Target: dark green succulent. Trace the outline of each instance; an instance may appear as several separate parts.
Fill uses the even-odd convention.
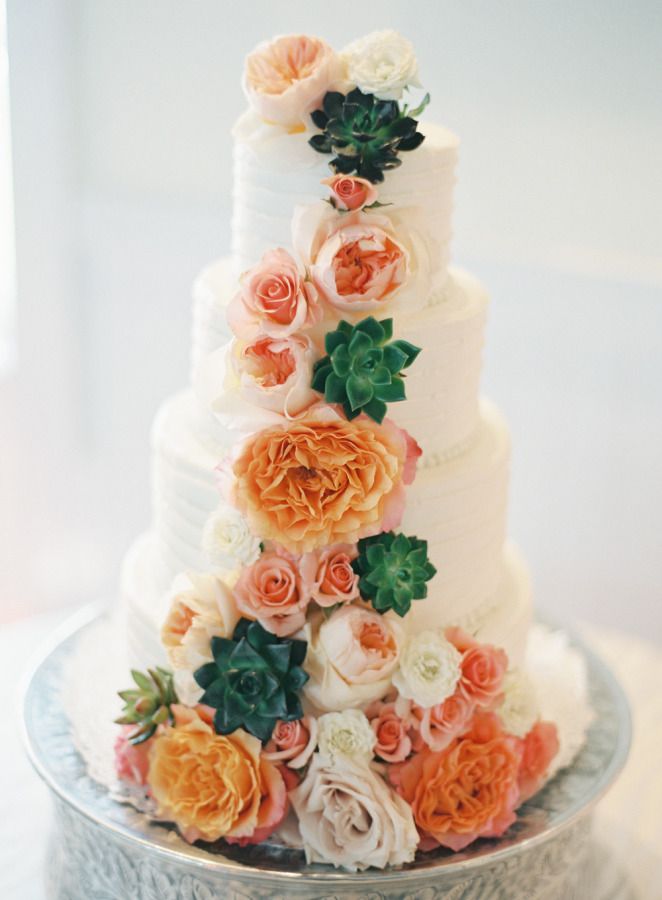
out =
[[[362,596],[370,601],[376,611],[383,613],[391,609],[400,616],[407,615],[412,601],[427,597],[427,583],[437,572],[428,558],[427,541],[400,533],[384,532],[378,535],[360,540],[358,546],[359,554],[352,567],[360,576],[359,587]]]
[[[259,623],[243,618],[238,622],[231,639],[212,637],[211,648],[214,661],[204,665],[194,673],[195,681],[205,690],[200,702],[215,709],[214,726],[219,734],[228,734],[242,727],[265,743],[270,738],[277,720],[292,721],[304,716],[299,694],[309,677],[301,667],[307,651],[306,641],[278,637],[265,629]]]
[[[148,669],[146,674],[136,670],[131,670],[132,677],[137,687],[118,692],[124,703],[123,715],[115,720],[117,724],[128,725],[137,726],[128,736],[129,743],[137,745],[151,738],[159,725],[174,722],[171,708],[178,700],[174,686],[172,673],[162,668]]]
[[[321,109],[312,112],[312,120],[322,133],[314,135],[309,141],[312,147],[320,153],[335,154],[329,165],[336,173],[347,174],[354,172],[373,183],[381,183],[384,179],[384,171],[398,167],[401,163],[397,153],[416,149],[424,141],[424,135],[417,131],[418,123],[415,118],[421,113],[429,101],[427,93],[419,106],[413,110],[401,109],[395,100],[379,100],[372,94],[366,94],[357,88],[345,95],[337,91],[326,92]]]
[[[312,388],[325,396],[327,403],[342,403],[347,419],[353,419],[363,411],[374,420],[381,424],[389,402],[405,400],[404,376],[400,372],[412,364],[420,352],[420,348],[402,340],[391,341],[393,330],[393,319],[377,320],[373,317],[368,317],[354,326],[342,320],[335,330],[326,334],[325,341],[326,355],[314,365]]]

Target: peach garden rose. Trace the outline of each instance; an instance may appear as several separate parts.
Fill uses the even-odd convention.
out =
[[[345,602],[350,602],[359,598],[359,577],[352,567],[352,562],[358,555],[356,546],[352,544],[337,544],[324,549],[307,554],[306,569],[310,574],[308,589],[313,600],[321,607],[328,607]]]
[[[538,721],[522,740],[522,760],[518,776],[520,792],[520,801],[524,802],[536,793],[544,784],[550,766],[560,747],[557,728],[553,722]]]
[[[271,762],[283,764],[291,769],[303,768],[309,760],[316,746],[318,733],[317,720],[311,716],[304,716],[303,718],[295,721],[286,722],[279,720],[276,724],[270,739],[264,747],[263,758]]]
[[[399,715],[394,702],[375,701],[366,708],[365,713],[375,734],[376,741],[374,747],[374,754],[388,763],[402,763],[412,751],[412,742],[409,732],[409,723]]]
[[[416,749],[421,749],[424,745],[436,752],[443,750],[459,735],[468,727],[474,710],[474,705],[461,691],[457,691],[442,702],[432,707],[424,708],[413,705],[412,711],[417,731]]]
[[[508,657],[502,649],[479,643],[457,627],[446,630],[446,638],[462,653],[460,687],[465,696],[478,707],[488,709],[498,705],[502,697],[504,679],[508,666]]]
[[[243,569],[234,587],[234,596],[238,610],[248,618],[255,619],[267,630],[281,637],[293,634],[304,625],[310,596],[303,585],[296,560],[284,551],[265,551],[254,564]]]
[[[343,72],[342,64],[333,49],[319,38],[303,35],[284,35],[260,44],[247,56],[243,81],[245,93],[250,104],[260,117],[269,123],[278,124],[291,129],[302,127],[307,115],[321,105],[325,93],[340,82]]]
[[[353,211],[375,203],[378,197],[377,188],[367,179],[356,176],[338,174],[322,180],[322,184],[328,186],[331,196],[331,201],[337,210]]]
[[[305,417],[287,425],[267,428],[251,436],[242,446],[232,466],[233,482],[227,486],[234,503],[246,516],[253,532],[294,552],[306,552],[338,542],[354,543],[359,538],[397,527],[404,511],[404,487],[413,476],[406,456],[410,448],[403,431],[386,419],[380,426],[363,416],[349,422],[329,406],[312,407]],[[227,480],[227,471],[221,470],[221,480]]]

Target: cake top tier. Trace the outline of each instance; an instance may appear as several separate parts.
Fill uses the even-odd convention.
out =
[[[434,244],[434,266],[442,276],[447,267],[455,165],[458,140],[450,131],[417,121],[430,99],[421,89],[416,58],[411,43],[395,32],[385,30],[359,39],[338,54],[321,39],[300,35],[283,36],[261,44],[247,56],[243,82],[250,108],[234,126],[235,156],[233,251],[237,273],[255,264],[266,249],[275,246],[291,247],[291,221],[295,207],[327,199],[339,209],[415,208],[425,217],[424,229]]]

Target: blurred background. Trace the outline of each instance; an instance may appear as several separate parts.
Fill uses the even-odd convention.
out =
[[[539,606],[557,616],[620,628],[662,642],[662,78],[662,5],[656,0],[618,3],[605,0],[446,2],[439,0],[288,0],[238,3],[217,0],[9,0],[0,4],[0,622],[114,593],[123,551],[150,520],[149,429],[159,403],[188,379],[190,285],[200,267],[228,250],[232,178],[230,127],[244,105],[239,83],[244,55],[260,40],[279,32],[316,32],[337,47],[375,28],[394,27],[413,40],[432,103],[427,115],[460,133],[462,142],[456,199],[454,258],[486,281],[493,297],[486,350],[484,388],[511,420],[514,446],[510,530],[529,557]]]

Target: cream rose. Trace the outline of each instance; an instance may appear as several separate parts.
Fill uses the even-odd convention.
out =
[[[402,697],[412,700],[421,707],[428,708],[441,703],[453,694],[461,676],[461,666],[462,657],[456,648],[438,632],[424,631],[408,638],[400,655],[399,667],[393,678],[393,683]]]
[[[223,570],[231,570],[252,564],[260,555],[260,540],[251,533],[246,520],[236,508],[223,502],[208,518],[203,533],[203,550],[210,564],[214,567]]]
[[[229,589],[221,579],[214,575],[187,573],[176,577],[169,596],[169,610],[161,631],[161,640],[173,669],[176,689],[181,702],[187,706],[195,706],[204,691],[195,683],[193,673],[204,664],[212,661],[211,642],[213,637],[230,637],[239,619],[239,614]]]
[[[318,720],[318,744],[320,753],[332,759],[339,756],[350,757],[359,760],[369,761],[373,756],[373,749],[376,742],[376,736],[365,714],[358,709],[348,709],[341,712],[331,712],[321,716]]]
[[[507,672],[504,678],[502,687],[503,693],[503,701],[495,710],[501,721],[504,731],[523,739],[538,720],[539,710],[537,695],[532,681],[524,671],[518,669]]]
[[[258,45],[248,56],[246,60],[243,80],[244,91],[250,104],[264,121],[293,129],[303,126],[308,114],[321,105],[325,93],[340,82],[344,68],[335,52],[323,40],[305,35],[286,35]]]
[[[390,613],[381,615],[366,607],[347,605],[335,611],[328,619],[318,616],[305,625],[308,648],[304,667],[311,677],[304,688],[305,695],[317,708],[325,710],[341,710],[366,704],[383,697],[390,688],[392,675],[398,664],[404,634],[396,616]]]
[[[413,860],[419,839],[410,808],[369,765],[347,757],[332,760],[320,754],[314,754],[305,779],[289,796],[297,815],[307,861],[326,863],[352,871],[401,865]]]
[[[372,33],[353,42],[342,51],[340,56],[346,67],[346,75],[349,81],[357,86],[363,93],[372,94],[383,100],[397,100],[401,98],[405,88],[409,86],[421,87],[418,76],[418,65],[412,43],[393,30],[385,30]]]

